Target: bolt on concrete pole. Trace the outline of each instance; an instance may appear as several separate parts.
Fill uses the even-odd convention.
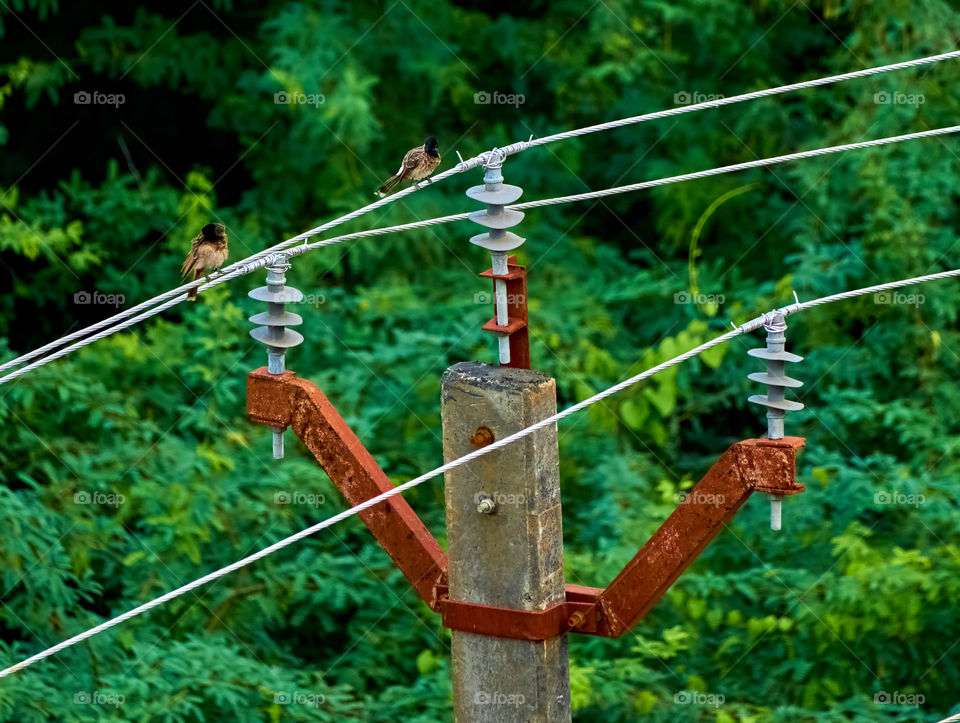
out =
[[[557,432],[555,424],[513,444],[445,474],[449,591],[451,600],[515,609],[542,610],[565,599]],[[571,720],[567,639],[565,635],[542,641],[519,640],[452,631],[452,670],[455,723],[556,723]],[[450,461],[556,413],[556,382],[539,372],[470,362],[457,364],[446,371],[442,380],[442,414],[444,458]]]

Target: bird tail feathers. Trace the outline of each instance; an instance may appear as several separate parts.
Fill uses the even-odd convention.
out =
[[[187,296],[187,301],[196,301],[197,295],[197,286],[188,291]],[[195,273],[194,280],[200,277],[200,272],[198,269]]]
[[[384,182],[384,184],[378,189],[377,194],[382,197],[386,195],[399,185],[403,177],[401,173],[399,173],[392,176]]]

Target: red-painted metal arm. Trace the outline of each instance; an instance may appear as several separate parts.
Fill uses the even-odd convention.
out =
[[[519,265],[517,255],[509,255],[508,260],[508,273],[502,276],[494,274],[492,268],[480,273],[481,277],[494,279],[494,293],[497,280],[502,280],[506,284],[508,323],[504,328],[497,325],[497,308],[494,304],[494,316],[481,328],[485,331],[501,334],[507,334],[509,338],[511,361],[501,366],[525,369],[530,369],[530,358],[526,274],[526,268]]]
[[[597,602],[604,624],[596,634],[615,637],[627,631],[644,616],[735,514],[750,495],[756,491],[786,495],[803,492],[804,486],[795,482],[796,452],[805,444],[802,438],[788,437],[780,440],[758,439],[746,440],[733,445],[686,496],[684,500],[623,570],[600,595]]]
[[[251,421],[276,426],[289,426],[304,443],[333,482],[351,505],[356,505],[393,488],[392,483],[322,392],[311,382],[295,378],[293,371],[271,376],[264,366],[248,374],[248,414]],[[396,496],[360,513],[359,516],[431,609],[437,609],[436,588],[446,581],[447,557],[435,539],[403,497]]]
[[[430,608],[441,612],[445,626],[484,635],[533,640],[574,632],[617,638],[638,623],[739,509],[752,492],[786,495],[804,491],[804,485],[796,483],[796,453],[805,444],[802,438],[788,437],[780,440],[754,439],[739,442],[730,447],[651,538],[606,589],[567,584],[565,601],[540,612],[485,606],[448,599],[446,554],[404,499],[399,495],[358,514]],[[248,413],[251,421],[272,426],[291,426],[351,505],[358,504],[394,487],[319,388],[289,372],[273,376],[263,367],[248,375]]]

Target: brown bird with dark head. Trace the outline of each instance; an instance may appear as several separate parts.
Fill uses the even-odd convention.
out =
[[[191,250],[182,265],[182,278],[186,279],[193,271],[193,280],[200,278],[205,273],[209,273],[220,268],[227,258],[228,254],[228,241],[225,226],[219,222],[205,225],[200,234],[193,240]],[[188,291],[187,301],[195,301],[197,296],[197,286]]]
[[[396,188],[403,180],[408,179],[412,181],[417,185],[416,181],[427,179],[440,164],[441,158],[438,150],[438,143],[435,137],[429,136],[423,145],[409,150],[404,157],[400,169],[392,176],[378,189],[377,194],[382,197]]]

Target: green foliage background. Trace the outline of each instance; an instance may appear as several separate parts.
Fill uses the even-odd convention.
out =
[[[960,12],[944,0],[811,1],[623,0],[499,3],[405,0],[382,2],[199,0],[195,3],[0,1],[0,359],[9,359],[115,310],[73,303],[78,291],[124,294],[127,307],[175,285],[189,239],[210,219],[228,224],[234,260],[370,201],[373,189],[428,132],[440,136],[444,166],[498,144],[671,106],[678,92],[727,95],[953,49],[960,33]],[[956,709],[960,679],[960,515],[956,501],[960,415],[960,288],[946,281],[916,289],[924,303],[883,304],[868,296],[791,318],[790,347],[807,358],[796,370],[806,411],[789,417],[789,432],[808,437],[799,472],[808,492],[785,502],[785,531],[770,533],[765,502],[754,498],[632,634],[615,641],[576,637],[570,642],[574,716],[580,721],[935,721]],[[6,666],[340,510],[344,502],[294,440],[283,464],[271,461],[269,433],[245,421],[245,375],[266,357],[248,335],[253,274],[0,388],[0,665]],[[524,223],[535,365],[556,377],[562,407],[798,295],[801,299],[956,266],[958,141],[949,136],[528,213]],[[6,721],[449,720],[449,636],[357,520],[349,521],[0,682],[0,719]],[[473,303],[487,259],[466,241],[476,229],[455,224],[320,250],[297,261],[288,278],[316,302],[302,309],[307,343],[291,353],[288,365],[323,388],[396,484],[437,465],[441,458],[438,396],[441,370],[462,359],[493,360],[491,339],[478,331],[490,310]],[[560,436],[568,581],[604,585],[670,513],[676,492],[692,485],[731,442],[764,433],[762,414],[746,403],[756,335],[670,371],[562,425]],[[510,159],[504,173],[533,200],[805,149],[955,124],[955,61],[557,143]],[[470,209],[463,192],[477,174],[448,181],[344,228],[356,230]],[[439,479],[406,495],[442,540],[443,496]],[[122,106],[76,105],[72,96],[81,91],[125,94]],[[318,507],[273,504],[282,489],[326,497]],[[281,90],[324,94],[318,107],[273,103]],[[682,690],[725,697],[720,707],[674,704]],[[518,107],[474,103],[480,91],[523,94]],[[275,704],[277,692],[325,696],[317,707]],[[874,703],[881,691],[925,697],[920,707]],[[73,703],[78,692],[124,696],[120,706]],[[925,497],[919,506],[876,504],[881,491]],[[83,492],[124,495],[120,506],[75,503]],[[676,304],[680,292],[723,295],[724,304]],[[880,92],[923,95],[923,104],[877,104]]]

